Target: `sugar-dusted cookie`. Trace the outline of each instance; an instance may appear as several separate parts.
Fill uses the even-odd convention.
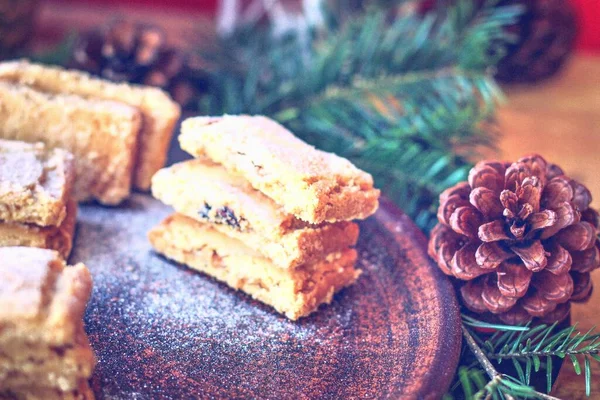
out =
[[[365,218],[374,213],[378,207],[379,191],[373,187],[373,179],[369,174],[356,168],[351,162],[334,154],[318,150],[299,139],[277,122],[263,116],[225,116],[219,117],[196,117],[185,120],[182,125],[182,133],[179,137],[181,148],[196,157],[207,157],[248,181],[252,186],[272,199],[289,213],[305,221],[313,224]]]
[[[123,83],[115,83],[102,79],[93,77],[84,72],[30,63],[26,61],[13,61],[0,63],[0,80],[17,83],[48,94],[68,94],[75,95],[88,99],[105,100],[117,102],[136,108],[141,112],[143,119],[138,142],[139,149],[138,156],[133,176],[134,187],[144,190],[149,189],[152,175],[158,170],[163,167],[167,156],[167,152],[174,127],[180,115],[180,107],[163,91],[157,88]]]
[[[137,109],[122,103],[112,101],[89,99],[73,95],[53,94],[38,91],[27,86],[0,81],[0,138],[33,142],[41,141],[51,148],[62,148],[71,152],[75,157],[76,178],[73,190],[74,197],[79,201],[95,199],[105,204],[118,204],[129,195],[131,188],[131,178],[136,156],[138,135],[142,120]]]
[[[343,288],[354,283],[360,272],[353,267],[357,256],[355,249],[350,249],[328,255],[320,262],[309,264],[293,269],[284,269],[277,266],[257,252],[249,248],[242,243],[215,230],[211,226],[179,214],[173,214],[149,233],[150,241],[157,252],[167,257],[213,277],[236,289],[243,291],[259,301],[271,306],[291,320],[306,316],[313,312],[322,304],[330,303],[334,294]]]
[[[74,176],[74,167],[73,156],[66,151],[59,149],[48,149],[43,143],[36,143],[32,144],[15,141],[0,140],[0,221],[16,223],[28,223],[43,226],[59,226],[67,216],[67,204],[70,197]]]
[[[359,232],[358,226],[354,223],[345,221],[331,224],[311,225],[287,213],[271,199],[255,189],[243,177],[228,172],[225,168],[206,159],[196,159],[177,164],[159,171],[153,178],[152,191],[154,196],[166,204],[174,207],[177,212],[202,222],[210,223],[217,230],[241,241],[254,250],[259,252],[282,268],[292,268],[306,263],[318,261],[330,253],[342,251],[356,244]]]
[[[86,336],[82,319],[91,291],[92,284],[89,270],[82,264],[67,268],[57,252],[49,250],[23,247],[0,248],[0,398],[37,398],[52,399],[56,398],[93,399],[87,383],[95,364],[95,358]]]
[[[12,247],[17,246],[42,248],[56,250],[65,260],[69,257],[73,244],[75,230],[77,210],[77,203],[72,199],[67,202],[67,211],[66,218],[57,226],[48,226],[42,227],[34,224],[0,221],[0,247]]]

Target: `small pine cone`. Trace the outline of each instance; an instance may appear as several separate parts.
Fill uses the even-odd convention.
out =
[[[481,161],[469,173],[468,182],[462,182],[441,193],[438,214],[439,224],[432,230],[428,252],[444,273],[466,282],[460,285],[460,294],[463,304],[474,313],[495,313],[502,321],[512,324],[524,323],[536,317],[548,322],[560,320],[569,313],[569,301],[584,301],[589,298],[592,288],[590,272],[600,266],[600,241],[598,237],[598,213],[589,206],[592,200],[590,191],[578,182],[566,176],[558,166],[547,163],[540,155],[529,155],[512,164],[493,161]]]
[[[514,24],[507,27],[507,32],[516,39],[506,45],[506,53],[497,65],[496,77],[500,82],[509,83],[531,83],[548,78],[555,74],[563,65],[575,48],[577,32],[577,19],[575,11],[569,0],[500,0],[495,3],[494,7],[513,6],[521,6],[523,11]],[[422,15],[430,11],[435,7],[436,0],[420,0],[419,10]],[[476,0],[472,3],[477,7],[483,7],[487,2],[483,0]],[[456,4],[459,0],[447,0],[451,4]]]
[[[560,68],[574,49],[577,32],[577,20],[574,9],[568,0],[502,0],[498,5],[513,5],[518,4],[524,7],[525,11],[519,18],[516,24],[508,29],[518,38],[516,42],[508,45],[506,56],[499,62],[496,75],[497,79],[502,82],[533,82],[545,79],[555,74]]]
[[[69,67],[79,69],[115,82],[126,82],[149,85],[159,87],[170,92],[174,99],[184,107],[188,106],[199,97],[203,89],[203,71],[196,69],[202,65],[190,57],[167,45],[163,31],[157,27],[119,20],[111,23],[100,29],[84,33],[80,35],[74,48]]]

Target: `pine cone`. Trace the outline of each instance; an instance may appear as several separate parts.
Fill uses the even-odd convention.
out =
[[[539,154],[523,157],[514,164],[492,161],[479,162],[469,173],[468,182],[460,183],[440,194],[439,223],[432,231],[428,252],[444,273],[467,283],[461,283],[460,294],[464,305],[475,313],[494,313],[503,321],[510,324],[524,323],[536,317],[548,322],[561,320],[569,313],[569,301],[586,301],[592,290],[590,272],[600,266],[600,242],[598,238],[598,213],[589,207],[592,199],[589,190],[578,182],[566,176],[558,166],[547,163]]]
[[[169,91],[175,100],[185,107],[189,105],[198,98],[203,89],[204,83],[204,76],[200,63],[194,61],[190,55],[185,55],[177,49],[167,46],[164,32],[157,27],[124,21],[114,21],[101,29],[88,32],[80,35],[74,48],[69,67],[83,70],[115,82],[126,82],[156,86]]]
[[[533,0],[529,1],[517,0],[503,0],[498,5],[520,4],[525,7],[525,11],[514,26],[510,28],[511,33],[515,34],[518,40],[507,48],[507,55],[499,62],[496,75],[497,79],[503,82],[534,82],[550,77],[558,71],[574,48],[577,31],[576,13],[568,0]]]

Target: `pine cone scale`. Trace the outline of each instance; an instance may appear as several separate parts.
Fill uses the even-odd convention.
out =
[[[503,295],[495,282],[491,279],[487,279],[484,284],[481,296],[483,300],[484,304],[489,311],[495,314],[499,314],[504,313],[510,310],[517,302],[517,298],[509,297]]]
[[[525,246],[514,246],[510,249],[514,252],[520,257],[524,264],[526,268],[534,272],[540,271],[546,267],[548,261],[547,260],[546,253],[544,248],[540,241],[535,241]]]
[[[502,294],[507,297],[520,298],[526,294],[530,284],[533,274],[530,270],[523,268],[518,264],[508,262],[502,264],[498,270],[497,275],[497,282],[498,288]]]
[[[469,243],[455,253],[450,264],[452,274],[460,279],[471,280],[488,272],[478,267],[475,257],[475,252],[478,244]]]
[[[573,256],[568,251],[558,244],[554,244],[550,249],[550,256],[545,270],[556,275],[561,275],[567,272],[572,268],[573,260]]]
[[[503,240],[510,240],[511,238],[505,231],[505,225],[504,221],[500,220],[494,220],[494,221],[480,225],[478,229],[478,236],[480,240],[487,243],[500,241]]]
[[[574,289],[570,300],[577,301],[582,301],[586,299],[591,295],[592,289],[592,284],[591,277],[589,273],[583,273],[573,272],[572,276],[574,284]]]
[[[462,207],[458,207],[452,214],[450,218],[450,225],[454,231],[469,238],[476,238],[481,221],[481,218],[479,212],[471,206],[466,206]]]
[[[599,215],[597,211],[591,208],[588,208],[588,209],[581,213],[581,217],[580,220],[587,222],[591,224],[597,229],[598,229],[600,224],[600,220]]]
[[[565,249],[572,251],[582,251],[590,249],[591,247],[595,245],[597,235],[596,228],[591,224],[587,222],[580,222],[576,224],[568,226],[556,235],[557,240]]]
[[[566,177],[562,176],[554,178],[549,182],[544,191],[544,195],[545,201],[544,207],[549,209],[553,209],[557,208],[562,204],[566,202],[570,202],[573,198],[574,193],[569,181]]]
[[[568,300],[572,294],[574,289],[573,281],[570,274],[556,275],[545,272],[541,272],[532,279],[532,286],[538,290],[544,298],[557,303],[562,303]]]
[[[504,185],[504,177],[494,166],[486,165],[481,168],[477,170],[473,169],[468,177],[469,187],[473,190],[479,187],[484,187],[494,192],[495,193],[499,193],[502,189]]]
[[[515,218],[518,212],[517,210],[518,204],[519,199],[515,193],[509,190],[504,190],[501,192],[500,199],[501,203],[504,208],[503,215],[508,218]]]
[[[535,291],[533,293],[524,298],[521,304],[524,309],[531,315],[535,317],[542,317],[547,314],[555,310],[557,306],[557,302],[553,302],[542,296],[541,296],[539,292]]]
[[[595,246],[587,250],[579,252],[572,252],[572,265],[571,270],[581,273],[591,272],[600,262],[600,251],[597,246]]]
[[[483,281],[479,278],[473,280],[468,282],[462,286],[460,290],[462,298],[466,307],[472,311],[479,313],[484,313],[488,310],[484,303],[482,295],[483,287]]]
[[[504,208],[496,193],[489,189],[484,187],[479,187],[474,189],[471,192],[469,196],[469,202],[484,215],[488,216],[491,218],[497,218],[501,217]]]
[[[548,323],[549,324],[553,323],[557,321],[562,321],[567,318],[570,312],[570,303],[561,303],[563,304],[558,304],[554,311],[550,312],[539,319],[544,323]]]
[[[484,269],[493,269],[497,268],[500,264],[509,259],[514,257],[514,253],[506,250],[503,246],[496,242],[489,243],[484,243],[479,246],[476,251],[475,255],[477,264]]]
[[[557,219],[554,225],[544,229],[541,235],[541,239],[546,239],[555,235],[561,230],[566,227],[572,225],[580,221],[580,215],[576,209],[574,209],[570,202],[562,202],[558,207],[553,209],[557,216]]]
[[[446,202],[448,198],[455,195],[463,199],[468,199],[470,194],[471,190],[467,182],[460,182],[455,185],[443,191],[440,195],[440,202],[442,203]]]
[[[584,210],[588,209],[591,203],[592,199],[591,192],[583,185],[578,182],[571,180],[571,184],[574,190],[574,195],[572,201],[576,208],[580,210]]]
[[[534,213],[538,213],[540,209],[541,191],[541,183],[538,177],[528,177],[524,179],[522,184],[518,187],[517,192],[517,196],[521,203],[526,203],[522,206],[527,210],[527,215],[520,215],[520,218],[527,219],[530,215]]]
[[[556,212],[549,210],[543,210],[545,211],[535,213],[529,218],[529,222],[531,227],[531,232],[546,228],[553,226],[557,223],[558,219]]]
[[[498,315],[498,318],[503,322],[507,324],[514,325],[519,325],[527,323],[531,318],[531,316],[520,304],[516,304],[512,309],[505,313]]]
[[[446,224],[450,224],[450,218],[458,208],[471,206],[470,205],[469,201],[461,197],[457,194],[453,194],[443,201],[440,206],[438,210],[438,219],[445,221]]]

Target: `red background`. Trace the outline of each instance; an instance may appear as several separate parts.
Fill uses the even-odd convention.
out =
[[[600,0],[570,0],[577,10],[579,19],[580,33],[578,41],[578,48],[586,50],[592,50],[596,52],[600,52]],[[217,7],[218,0],[113,0],[70,0],[78,3],[87,2],[99,4],[113,3],[114,4],[142,4],[147,7],[174,7],[184,9],[202,10],[213,15]]]
[[[579,48],[595,50],[596,52],[600,51],[600,0],[572,0],[572,3],[576,6],[580,21],[580,25]]]

